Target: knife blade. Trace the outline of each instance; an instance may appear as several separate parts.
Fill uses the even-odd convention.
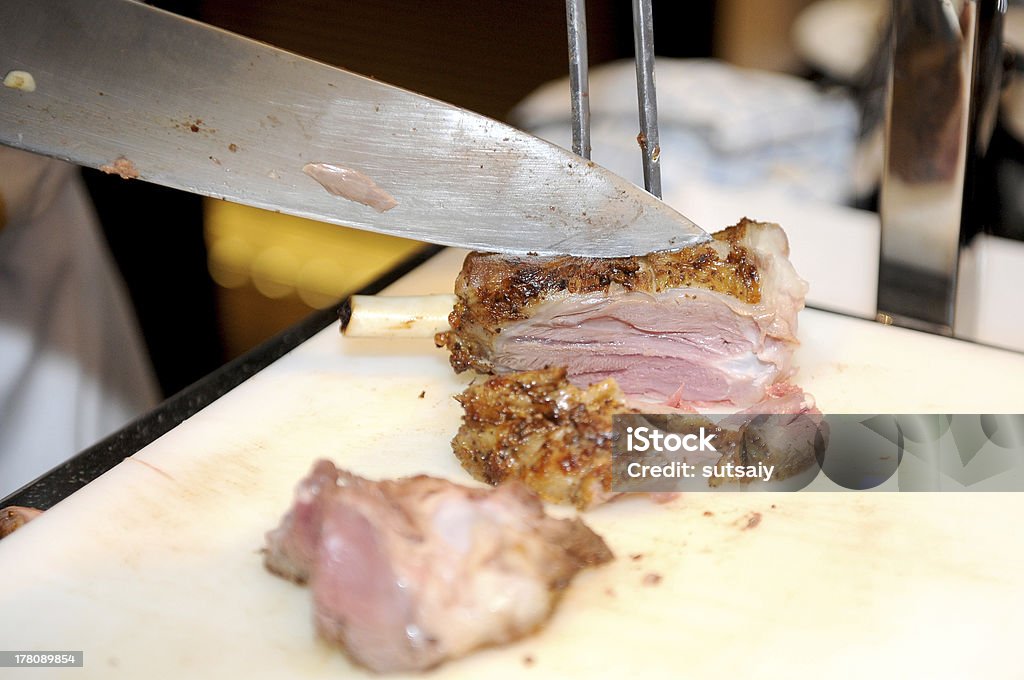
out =
[[[130,0],[0,0],[0,75],[8,75],[0,92],[0,143],[191,192],[340,225],[446,245],[501,252],[624,257],[686,246],[709,238],[703,230],[659,200],[602,167],[498,121]]]

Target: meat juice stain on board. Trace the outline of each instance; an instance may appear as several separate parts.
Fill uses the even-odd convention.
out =
[[[642,582],[644,586],[654,586],[659,585],[662,581],[662,577],[659,573],[653,572],[649,572],[644,575]]]
[[[759,526],[762,520],[762,513],[754,511],[749,513],[739,520],[740,527],[741,531],[753,529]]]

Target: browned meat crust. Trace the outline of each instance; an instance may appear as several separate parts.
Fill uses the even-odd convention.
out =
[[[597,383],[584,390],[571,385],[566,379],[566,368],[552,368],[491,378],[483,384],[471,386],[456,398],[465,408],[462,425],[452,443],[455,454],[466,470],[478,480],[495,485],[507,479],[520,479],[546,501],[570,503],[582,509],[607,500],[611,493],[612,415],[630,411],[621,392],[612,379]]]
[[[452,330],[437,335],[436,343],[449,349],[453,368],[459,373],[471,368],[484,373],[491,372],[488,343],[507,323],[528,318],[533,307],[554,293],[580,294],[617,289],[656,292],[674,288],[697,287],[729,295],[749,304],[758,304],[762,295],[757,267],[747,247],[742,244],[749,226],[760,224],[744,217],[738,224],[713,234],[713,242],[679,250],[631,258],[519,257],[473,252],[467,257],[454,289],[459,298],[449,319]]]
[[[611,378],[581,390],[567,381],[565,368],[548,369],[497,376],[466,389],[457,399],[465,409],[462,424],[451,445],[462,465],[475,479],[494,485],[513,479],[520,480],[546,501],[573,505],[582,510],[607,501],[619,494],[612,490],[615,435],[613,415],[637,414],[637,425],[650,425],[668,432],[693,432],[702,427],[718,435],[717,465],[747,466],[761,463],[775,466],[774,480],[781,481],[802,472],[812,465],[828,431],[816,408],[798,388],[788,386],[759,407],[715,421],[699,414],[673,413],[640,416],[641,410],[631,405]],[[710,486],[720,486],[724,480],[710,479]],[[644,462],[655,464],[659,461],[648,457]],[[739,484],[749,483],[752,479],[740,479]]]

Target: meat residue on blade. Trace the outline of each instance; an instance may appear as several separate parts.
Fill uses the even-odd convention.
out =
[[[138,179],[139,173],[133,162],[122,156],[110,163],[100,166],[99,170],[109,174],[117,174],[123,179]]]
[[[32,74],[28,72],[19,70],[13,70],[8,72],[3,80],[3,85],[8,88],[17,89],[26,92],[34,92],[36,88],[36,83]]]
[[[303,168],[303,172],[314,179],[330,193],[368,206],[381,213],[388,211],[398,205],[398,201],[392,196],[377,185],[371,178],[356,170],[328,163],[308,163]]]

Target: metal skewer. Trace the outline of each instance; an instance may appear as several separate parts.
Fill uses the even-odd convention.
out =
[[[572,119],[572,151],[588,160],[591,156],[588,62],[585,0],[566,0],[566,9],[570,74],[570,88]]]
[[[653,21],[651,0],[633,0],[633,15],[636,69],[639,104],[640,133],[637,138],[642,152],[645,187],[648,192],[660,198],[662,194],[660,166],[660,147],[657,118],[657,107],[654,72]]]

